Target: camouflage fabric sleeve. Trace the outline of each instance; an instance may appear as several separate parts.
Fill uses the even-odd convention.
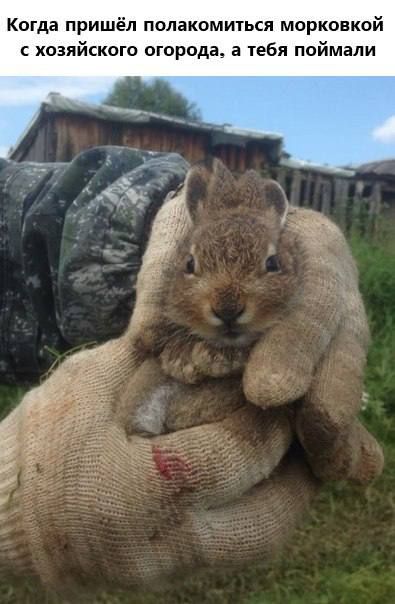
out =
[[[72,347],[91,341],[99,342],[120,334],[127,325],[134,303],[135,283],[152,219],[169,192],[177,188],[184,178],[189,165],[177,154],[156,153],[120,147],[97,147],[82,153],[69,164],[18,163],[0,160],[0,381],[4,383],[32,383],[54,362],[54,351],[61,353]]]

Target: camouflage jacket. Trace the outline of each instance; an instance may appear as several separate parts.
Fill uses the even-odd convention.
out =
[[[41,164],[29,162],[17,163],[0,159],[0,381],[4,383],[32,383],[53,363],[57,354],[90,341],[100,342],[120,334],[126,326],[134,305],[136,280],[153,217],[170,191],[175,190],[184,179],[189,164],[179,155],[150,152],[120,147],[97,147],[82,153],[69,164]]]

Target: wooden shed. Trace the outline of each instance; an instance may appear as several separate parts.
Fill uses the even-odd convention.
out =
[[[283,150],[283,137],[279,134],[254,130],[245,130],[225,124],[217,124],[188,120],[139,110],[123,109],[105,105],[95,105],[67,98],[57,93],[50,93],[10,152],[8,158],[19,161],[56,162],[69,161],[82,151],[96,146],[109,145],[133,147],[148,150],[179,153],[192,163],[211,155],[219,157],[234,172],[241,173],[250,167],[279,181],[293,205],[309,207],[331,216],[347,231],[355,224],[362,232],[376,230],[376,219],[382,208],[395,219],[395,160],[365,164],[357,168],[344,168],[304,161],[293,157]]]
[[[9,154],[10,159],[18,161],[35,161],[42,162],[69,161],[80,152],[94,146],[109,145],[125,146],[157,151],[178,152],[191,162],[195,162],[209,155],[214,155],[222,159],[232,171],[241,172],[248,168],[262,170],[273,164],[277,164],[282,152],[283,137],[278,134],[236,128],[226,124],[221,125],[188,120],[137,110],[123,109],[105,105],[93,105],[64,97],[57,93],[50,93],[26,129]]]

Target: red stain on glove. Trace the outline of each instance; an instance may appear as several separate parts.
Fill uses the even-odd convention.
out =
[[[153,460],[158,471],[163,479],[170,481],[184,482],[191,474],[191,469],[189,465],[182,457],[175,453],[157,446],[152,447]]]

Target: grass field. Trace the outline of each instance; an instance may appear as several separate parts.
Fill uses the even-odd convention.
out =
[[[279,558],[268,565],[251,568],[241,573],[210,574],[191,580],[175,589],[162,594],[104,594],[96,599],[96,604],[353,604],[395,604],[395,253],[390,244],[371,245],[357,239],[351,243],[360,268],[361,285],[369,315],[373,338],[366,375],[366,387],[369,398],[361,417],[385,447],[386,465],[384,474],[375,484],[363,489],[340,483],[326,486],[316,502],[309,517]],[[36,589],[30,586],[12,586],[0,583],[0,604],[39,604],[58,600],[36,593]],[[21,393],[4,387],[0,391],[0,410],[10,408]]]

